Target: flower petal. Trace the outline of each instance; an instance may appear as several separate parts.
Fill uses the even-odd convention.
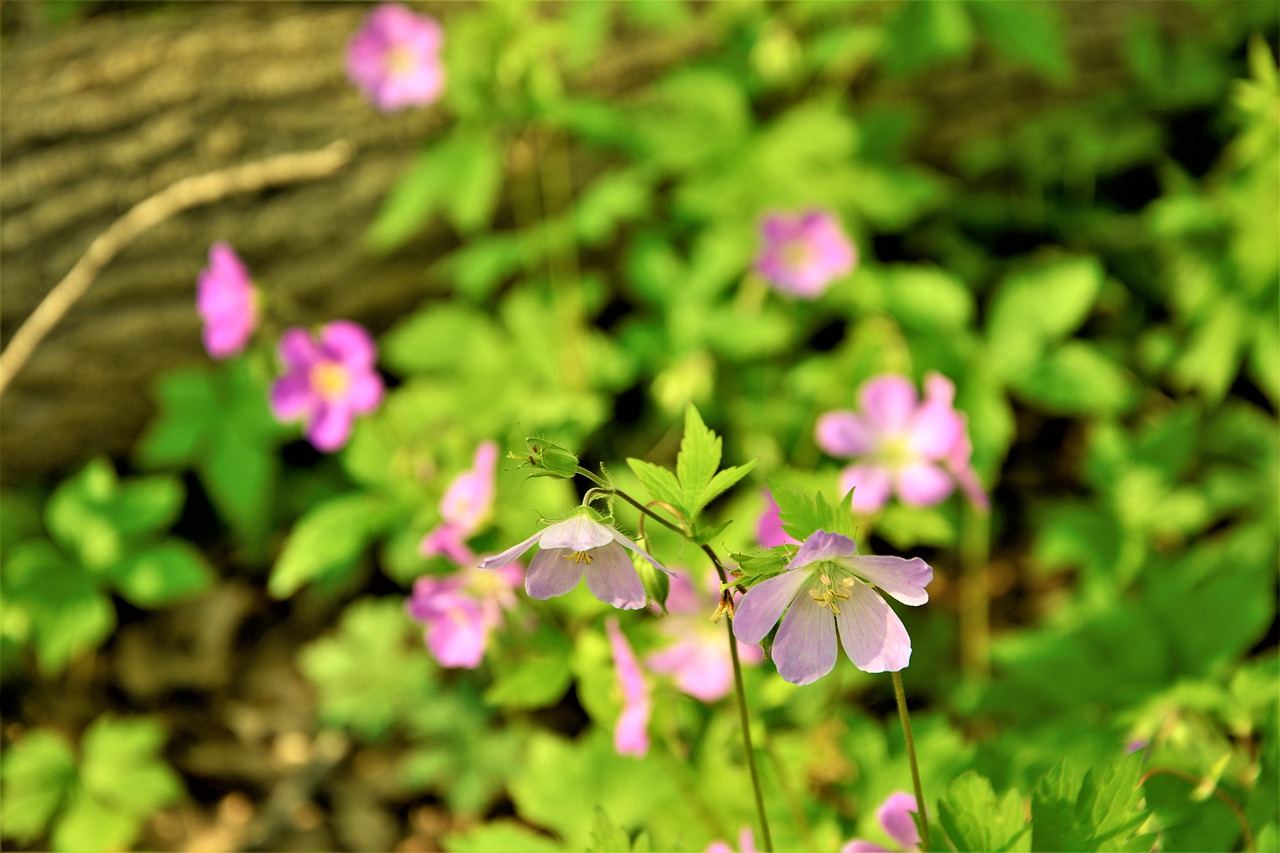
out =
[[[819,447],[828,455],[847,458],[861,456],[875,449],[877,436],[867,423],[854,412],[846,410],[836,410],[820,416],[815,429],[815,440]]]
[[[487,569],[506,565],[512,563],[530,549],[535,543],[539,541],[546,531],[538,531],[527,539],[496,555],[485,558],[478,563],[479,568]]]
[[[810,576],[808,572],[791,570],[766,580],[750,588],[737,607],[733,622],[734,635],[740,640],[747,643],[759,643],[777,623],[789,605]]]
[[[783,620],[771,651],[779,673],[788,682],[800,685],[810,683],[828,674],[834,666],[838,652],[835,622],[829,609],[803,592],[796,597]]]
[[[854,839],[847,843],[840,849],[840,853],[892,853],[888,849],[874,843],[860,839]]]
[[[861,411],[869,426],[881,434],[896,434],[904,431],[916,409],[918,399],[914,384],[906,377],[894,374],[885,374],[870,379],[861,386],[858,395]]]
[[[891,837],[906,850],[915,849],[919,844],[921,839],[913,815],[918,809],[915,797],[903,792],[896,792],[889,797],[876,813],[879,821]]]
[[[320,342],[325,351],[351,371],[372,368],[376,361],[377,351],[371,336],[363,327],[350,321],[338,320],[328,324],[320,331]]]
[[[931,506],[942,501],[954,491],[955,481],[944,469],[934,464],[921,462],[902,469],[896,473],[896,492],[903,502],[915,506]]]
[[[870,464],[848,466],[841,474],[840,486],[842,494],[854,489],[851,505],[853,511],[864,514],[877,511],[887,503],[892,483],[891,474],[887,468]]]
[[[908,429],[909,433],[908,445],[915,453],[932,460],[946,458],[964,431],[964,424],[959,414],[948,405],[943,405],[933,401],[927,401],[917,411]]]
[[[673,575],[674,573],[666,569],[659,563],[652,556],[642,549],[633,541],[614,528],[609,528],[613,538],[617,543],[639,555],[646,560],[657,569],[669,575]]]
[[[572,552],[566,549],[548,549],[544,548],[532,559],[525,581],[526,591],[530,597],[543,600],[570,592],[578,584],[583,572],[583,564],[567,558]]]
[[[541,544],[543,548],[564,548],[574,552],[583,552],[598,548],[613,540],[614,529],[610,526],[592,519],[584,512],[550,525],[543,531]]]
[[[757,540],[763,547],[770,548],[783,544],[797,544],[796,540],[784,531],[781,520],[780,508],[769,490],[765,488],[764,492],[765,502],[765,510],[758,520],[756,532]]]
[[[346,444],[351,432],[352,418],[350,410],[346,406],[331,404],[319,406],[307,429],[307,438],[316,449],[326,452],[336,451]]]
[[[840,561],[857,555],[857,546],[854,541],[842,535],[817,530],[805,540],[799,551],[789,564],[787,569],[798,569],[816,562],[836,560]]]
[[[279,358],[291,372],[298,372],[305,373],[308,368],[323,356],[315,344],[310,334],[304,328],[296,327],[287,330],[282,334],[278,348]]]
[[[354,412],[364,414],[375,410],[381,401],[384,390],[383,381],[377,373],[372,371],[355,372],[351,379],[351,384],[345,394],[345,402]]]
[[[893,556],[882,556],[860,555],[841,561],[859,576],[904,604],[916,606],[926,603],[929,597],[925,588],[933,579],[933,569],[919,557],[907,559]]]
[[[639,609],[646,605],[646,594],[636,569],[624,550],[616,543],[611,543],[591,551],[592,562],[584,568],[588,587],[596,599],[622,609]]]
[[[910,640],[905,628],[898,617],[880,595],[864,583],[855,580],[849,599],[839,602],[840,611],[835,620],[839,627],[840,639],[846,653],[855,666],[866,672],[899,671],[908,665],[911,653]]]

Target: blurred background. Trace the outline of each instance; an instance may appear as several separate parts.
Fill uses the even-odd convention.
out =
[[[347,49],[374,7],[335,3],[11,2],[0,5],[0,338],[5,344],[96,239],[134,205],[185,178],[281,155],[339,149],[350,154],[321,174],[175,211],[119,249],[0,395],[4,843],[12,849],[633,849],[701,849],[753,820],[730,702],[680,699],[656,713],[654,750],[641,761],[615,755],[608,740],[620,704],[594,601],[521,605],[477,669],[439,666],[403,609],[415,578],[459,569],[417,545],[441,519],[440,498],[483,439],[517,450],[523,433],[544,434],[626,478],[626,457],[672,462],[688,402],[724,437],[726,465],[759,459],[751,478],[714,506],[727,552],[752,550],[766,480],[835,495],[840,467],[812,438],[822,412],[857,407],[857,388],[879,373],[949,376],[993,510],[894,503],[860,523],[871,551],[923,555],[938,571],[929,607],[903,614],[917,647],[907,678],[931,804],[965,768],[1022,797],[1064,752],[1095,768],[1140,743],[1145,767],[1171,770],[1146,790],[1138,849],[1277,849],[1277,401],[1280,396],[1280,9],[1274,2],[907,0],[903,2],[523,2],[411,4],[441,26],[444,91],[430,103],[383,112],[347,76]],[[783,847],[832,850],[855,835],[878,839],[877,806],[909,783],[888,684],[843,664],[819,685],[793,691],[767,665],[749,673],[748,695],[765,739]],[[378,338],[387,397],[340,454],[322,454],[267,410],[274,335],[340,318],[358,321]],[[767,213],[829,210],[857,248],[857,266],[814,300],[778,292],[753,267]],[[218,365],[203,350],[194,284],[215,241],[232,243],[271,307],[260,348]],[[573,490],[500,469],[493,519],[471,544],[484,554],[528,537],[535,519],[570,507]],[[661,645],[655,619],[624,625],[641,654]]]

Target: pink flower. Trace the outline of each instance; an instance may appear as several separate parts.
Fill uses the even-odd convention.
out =
[[[925,379],[926,397],[919,402],[914,386],[905,376],[880,375],[865,382],[858,392],[861,413],[844,410],[830,412],[820,417],[816,429],[816,442],[829,455],[859,459],[857,463],[846,468],[841,475],[841,491],[855,490],[852,500],[853,510],[865,513],[881,509],[893,491],[906,504],[921,506],[936,505],[952,493],[957,483],[974,505],[986,510],[989,502],[970,464],[971,449],[965,417],[953,408],[954,384],[941,374],[931,373]]]
[[[757,526],[757,539],[763,547],[770,548],[784,544],[800,544],[795,539],[785,532],[782,526],[780,510],[770,491],[766,489],[764,493],[766,503],[765,510],[758,521]]]
[[[912,815],[918,811],[916,800],[913,796],[902,792],[898,792],[891,795],[879,809],[877,816],[888,835],[896,841],[900,851],[918,851],[920,840],[919,833]],[[841,853],[892,853],[888,849],[861,839],[854,839],[841,847]]]
[[[245,348],[257,325],[259,318],[258,298],[247,269],[232,248],[227,243],[217,242],[212,245],[209,252],[209,266],[199,272],[197,283],[197,309],[204,323],[203,339],[206,350],[213,359],[221,359],[238,354]]]
[[[699,594],[685,577],[678,575],[672,576],[667,605],[668,615],[657,624],[671,642],[645,659],[651,672],[672,675],[679,690],[703,702],[713,702],[725,696],[732,687],[733,675],[730,652],[726,644],[723,626],[715,624],[708,618],[720,600],[718,576],[712,571],[708,573],[705,594]],[[763,658],[763,652],[758,646],[739,643],[739,657],[743,664],[758,664]]]
[[[349,79],[383,112],[391,112],[413,105],[429,104],[439,97],[444,85],[444,71],[440,58],[443,30],[433,18],[416,14],[401,4],[381,4],[370,13],[363,26],[353,37],[348,47],[347,66]]]
[[[743,827],[740,832],[738,853],[759,853],[755,845],[753,833],[751,827]],[[733,849],[724,841],[718,840],[711,843],[704,853],[734,853]]]
[[[618,754],[642,757],[647,753],[649,746],[647,728],[651,712],[650,691],[634,653],[620,628],[616,617],[610,617],[605,623],[623,701],[623,708],[615,729],[615,749]]]
[[[856,543],[841,535],[818,531],[808,537],[784,572],[750,588],[737,609],[733,625],[735,636],[746,643],[758,643],[782,620],[771,650],[780,676],[794,684],[807,684],[831,672],[840,644],[856,667],[867,672],[899,671],[908,665],[911,652],[910,640],[899,618],[872,586],[906,604],[914,606],[928,602],[925,586],[932,580],[933,570],[920,558],[857,555]]]
[[[587,587],[597,599],[621,609],[639,609],[646,605],[646,595],[638,573],[624,549],[628,549],[644,558],[660,571],[667,572],[654,558],[611,526],[600,521],[590,509],[582,506],[574,515],[554,523],[499,555],[487,558],[480,563],[481,569],[512,563],[537,543],[541,549],[531,562],[526,578],[526,591],[532,598],[543,600],[570,592],[586,574]]]
[[[494,491],[494,475],[499,448],[493,441],[485,441],[477,447],[471,469],[463,472],[454,479],[442,497],[439,508],[443,522],[428,533],[421,543],[420,550],[424,556],[445,555],[461,565],[471,565],[475,558],[464,542],[487,521],[492,510]]]
[[[426,646],[440,664],[447,667],[475,668],[482,660],[491,632],[501,621],[503,611],[514,609],[515,599],[512,590],[519,584],[522,570],[518,563],[487,572],[468,567],[448,577],[424,576],[415,582],[412,596],[406,602],[406,612],[414,619],[426,625],[424,636]]]
[[[303,328],[292,328],[283,333],[279,347],[279,356],[285,367],[285,375],[276,380],[271,390],[271,407],[276,417],[283,421],[300,419],[306,421],[308,440],[319,450],[329,452],[341,448],[348,440],[354,416],[376,410],[383,393],[383,382],[375,370],[376,348],[369,334],[359,325],[346,321],[337,321],[326,325],[315,339]]]
[[[843,231],[837,219],[829,212],[811,210],[795,216],[776,214],[766,215],[761,224],[763,244],[756,261],[756,270],[777,290],[800,298],[813,299],[821,295],[833,281],[849,273],[857,261],[856,250]]]

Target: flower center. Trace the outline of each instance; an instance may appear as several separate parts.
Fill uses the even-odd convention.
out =
[[[350,384],[350,379],[347,369],[339,363],[330,361],[321,361],[312,366],[309,373],[309,381],[313,389],[325,399],[330,400],[340,398],[347,390]]]
[[[787,243],[781,250],[782,258],[784,265],[793,270],[800,270],[809,265],[811,258],[811,254],[808,244],[800,240],[794,240]]]
[[[896,435],[884,439],[878,450],[878,455],[885,466],[895,470],[907,467],[916,461],[917,455],[910,446],[909,439],[907,435]]]
[[[414,53],[402,46],[396,46],[389,49],[385,60],[389,73],[394,76],[401,76],[413,71],[415,64]]]
[[[593,559],[590,553],[585,551],[576,551],[569,554],[565,555],[565,559],[576,563],[583,564],[581,563],[591,564]]]
[[[827,573],[822,573],[817,577],[822,585],[822,589],[809,589],[809,595],[819,604],[830,608],[834,615],[839,615],[840,611],[837,602],[850,599],[851,590],[855,582],[854,577],[846,576],[835,582]]]

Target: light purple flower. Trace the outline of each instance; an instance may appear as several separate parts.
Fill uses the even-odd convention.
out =
[[[329,452],[339,449],[347,442],[354,417],[375,410],[383,397],[383,381],[374,368],[377,353],[373,340],[361,326],[348,321],[335,321],[323,327],[316,338],[302,328],[290,328],[281,337],[278,354],[285,367],[285,375],[276,380],[271,390],[271,407],[276,417],[283,421],[302,419],[307,423],[307,439],[319,450]]]
[[[856,512],[874,512],[886,504],[892,492],[909,505],[928,506],[942,502],[959,485],[973,504],[985,510],[990,505],[970,464],[971,447],[965,417],[953,407],[954,385],[943,375],[931,372],[925,379],[926,398],[921,402],[909,378],[890,374],[874,377],[863,384],[858,393],[860,413],[840,409],[823,415],[816,424],[816,442],[829,455],[859,460],[841,473],[841,491],[855,489],[851,505]]]
[[[872,586],[912,607],[928,601],[925,586],[932,580],[933,570],[922,560],[883,556],[860,556],[852,539],[819,530],[808,537],[785,571],[750,588],[738,607],[733,625],[737,639],[757,644],[782,620],[771,651],[780,676],[793,684],[807,684],[827,674],[833,668],[840,644],[854,665],[867,672],[899,671],[908,665],[911,652],[910,640],[901,621]]]
[[[857,261],[856,249],[846,236],[837,219],[830,212],[811,210],[797,215],[771,214],[764,217],[761,224],[762,246],[755,265],[756,271],[780,292],[807,299],[818,298],[832,282],[850,272]]]
[[[444,85],[444,70],[440,58],[443,30],[433,18],[417,14],[400,4],[381,4],[370,13],[363,26],[353,37],[348,47],[347,68],[349,78],[382,112],[391,112],[413,105],[429,104],[439,97]]]
[[[526,591],[532,598],[543,600],[570,592],[585,574],[588,588],[597,599],[621,609],[639,609],[646,605],[646,595],[638,573],[624,549],[629,549],[651,563],[658,570],[667,572],[654,558],[610,525],[597,520],[590,509],[583,507],[572,516],[554,523],[499,555],[487,558],[480,563],[481,569],[512,563],[537,543],[541,549],[531,562],[526,578]]]
[[[740,832],[738,853],[759,853],[754,841],[754,836],[751,827],[743,827]],[[728,843],[721,840],[717,840],[711,843],[707,848],[705,853],[735,853]]]
[[[208,354],[215,359],[223,359],[237,354],[245,348],[257,325],[259,318],[258,297],[247,269],[233,249],[227,243],[217,242],[212,245],[209,252],[209,266],[199,272],[197,283],[197,309],[203,321],[203,341]]]
[[[897,843],[899,851],[915,851],[919,849],[920,839],[919,832],[912,815],[918,811],[916,800],[912,795],[897,791],[887,799],[878,811],[877,816],[882,826],[890,837]],[[892,853],[888,849],[874,843],[860,839],[854,839],[841,847],[841,853]]]
[[[649,688],[633,651],[620,628],[616,617],[610,617],[606,622],[606,629],[622,695],[623,708],[615,728],[614,743],[617,754],[641,757],[647,754],[649,743],[647,729],[652,708]]]
[[[679,690],[703,702],[713,702],[725,696],[732,687],[733,673],[730,651],[724,641],[724,629],[708,618],[720,600],[720,588],[716,572],[709,571],[704,593],[699,594],[683,575],[673,575],[666,604],[668,615],[657,624],[670,641],[665,647],[647,656],[646,663],[652,672],[672,675]],[[763,652],[758,646],[739,643],[739,659],[744,664],[758,664],[763,658]]]
[[[515,597],[512,591],[520,582],[523,567],[513,564],[486,571],[468,567],[450,576],[423,576],[415,582],[412,596],[406,602],[406,612],[414,619],[425,625],[424,640],[433,657],[442,665],[448,667],[475,668],[482,660],[491,632],[501,621],[503,611],[514,609]]]
[[[770,490],[764,489],[764,495],[766,503],[765,510],[758,521],[757,526],[757,540],[763,547],[770,548],[784,544],[799,544],[799,542],[785,532],[782,526],[780,509]]]
[[[492,510],[494,491],[494,476],[499,447],[492,440],[481,443],[476,449],[471,469],[463,472],[454,479],[441,499],[440,508],[442,523],[429,532],[420,545],[420,551],[425,556],[445,555],[459,564],[468,565],[474,563],[474,556],[464,543],[488,520]]]

